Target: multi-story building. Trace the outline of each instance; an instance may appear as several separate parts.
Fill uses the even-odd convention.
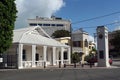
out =
[[[85,56],[89,54],[89,48],[88,37],[88,33],[82,30],[84,29],[81,28],[77,30],[72,33],[72,44],[73,42],[72,47],[72,52],[75,53],[76,52],[80,54],[81,56],[82,54],[81,59],[82,57],[82,63],[84,63],[84,60]]]
[[[58,17],[52,16],[51,18],[39,17],[37,15],[35,19],[28,19],[28,22],[29,26],[37,26],[38,25],[42,27],[47,33],[48,34],[51,36],[56,30],[65,30],[70,31],[70,24],[71,24],[70,20],[66,20]]]
[[[115,56],[117,56],[118,51],[116,50],[115,49],[114,45],[111,44],[111,41],[114,37],[116,33],[116,31],[112,31],[114,32],[109,32],[108,34],[109,46],[109,54]]]
[[[85,55],[88,55],[90,50],[92,50],[92,48],[96,46],[95,45],[94,43],[90,43],[88,40],[89,37],[87,36],[89,36],[87,32],[83,31],[82,29],[78,29],[78,30],[72,32],[72,42],[70,37],[67,37],[55,38],[56,40],[64,44],[69,45],[71,46],[72,43],[72,54],[73,53],[77,52],[78,53],[85,53]]]
[[[76,52],[80,53],[81,52],[86,54],[86,56],[89,52],[87,51],[89,51],[88,40],[88,33],[84,31],[82,30],[84,29],[79,29],[75,31],[72,33],[72,38],[73,46],[72,44],[73,48],[72,46],[73,53]]]
[[[109,46],[109,50],[113,50],[114,48],[114,47],[110,42],[110,40],[114,38],[114,33],[116,32],[112,31],[114,32],[109,32],[108,34]]]

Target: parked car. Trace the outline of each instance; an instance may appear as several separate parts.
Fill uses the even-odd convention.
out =
[[[97,57],[94,57],[92,58],[87,61],[88,63],[92,63],[93,64],[98,62]],[[111,57],[109,57],[109,64],[112,65],[113,61]]]

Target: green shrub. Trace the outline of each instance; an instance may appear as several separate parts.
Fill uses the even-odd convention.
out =
[[[95,56],[93,53],[88,54],[90,55],[85,56],[85,61],[87,61],[91,59]]]
[[[80,62],[80,58],[79,53],[76,53],[76,52],[72,54],[71,57],[71,62],[74,63]]]

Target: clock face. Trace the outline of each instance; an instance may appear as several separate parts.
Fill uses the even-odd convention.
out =
[[[103,37],[103,35],[101,34],[99,34],[99,38],[102,39]]]

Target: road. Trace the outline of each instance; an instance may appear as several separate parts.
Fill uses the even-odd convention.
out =
[[[19,70],[15,69],[5,70],[0,70],[0,80],[120,80],[120,61],[114,61],[112,66],[117,66],[117,68],[115,67],[111,68],[97,67],[90,68],[89,66],[85,66],[84,68],[80,68],[80,66],[77,66],[77,68],[72,67],[68,68],[69,67],[60,69],[59,68],[53,69],[55,68],[45,69],[23,69]]]
[[[12,70],[4,71],[0,71],[0,80],[120,80],[120,68],[99,68],[95,69],[91,68],[93,69],[34,69],[18,70]]]

